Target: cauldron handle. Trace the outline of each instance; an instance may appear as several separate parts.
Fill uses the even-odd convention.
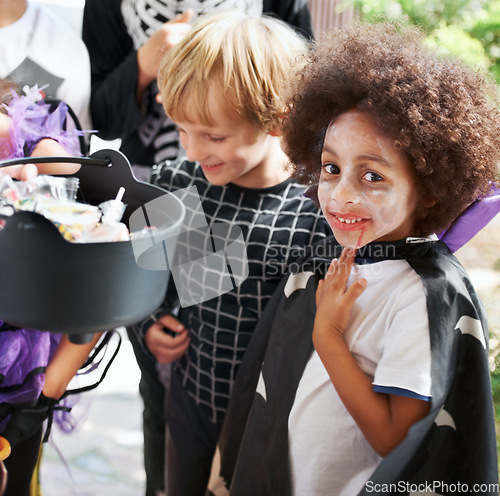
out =
[[[62,157],[49,156],[45,157],[25,157],[0,161],[0,168],[16,165],[33,164],[42,164],[51,162],[54,163],[76,163],[84,165],[90,165],[109,166],[111,162],[107,159],[99,159],[88,157],[72,157],[74,156]]]

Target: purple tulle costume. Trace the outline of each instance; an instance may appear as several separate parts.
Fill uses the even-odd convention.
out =
[[[69,129],[71,120],[67,119],[68,115],[68,106],[63,102],[59,103],[57,107],[51,111],[51,105],[40,100],[42,88],[34,85],[26,95],[19,95],[12,90],[13,97],[9,104],[2,104],[11,120],[9,132],[9,138],[0,138],[0,147],[7,151],[7,155],[1,158],[6,159],[22,158],[31,154],[35,146],[41,139],[48,138],[54,139],[70,154],[74,156],[82,156],[79,137],[85,133],[77,129]]]
[[[58,345],[62,335],[48,332],[15,328],[1,329],[4,322],[0,319],[0,403],[4,402],[13,405],[35,403],[43,388],[45,379],[44,372]],[[54,139],[72,155],[82,156],[79,138],[84,133],[76,129],[66,129],[69,123],[67,105],[61,102],[55,109],[42,100],[38,86],[33,86],[26,95],[19,95],[13,91],[13,97],[9,104],[2,104],[10,118],[9,138],[0,138],[0,148],[4,159],[11,159],[29,156],[39,141],[45,138]],[[0,420],[0,433],[3,432],[11,415]]]
[[[34,330],[17,329],[0,331],[0,403],[19,404],[35,402],[44,387],[44,372],[58,345],[62,335],[58,334]],[[0,433],[4,430],[10,416],[0,421]],[[0,328],[4,323],[0,319]]]

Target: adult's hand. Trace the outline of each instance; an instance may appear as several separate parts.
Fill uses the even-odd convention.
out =
[[[138,99],[146,87],[157,78],[158,70],[163,56],[165,52],[179,42],[188,32],[191,28],[189,22],[193,15],[193,10],[189,9],[165,23],[137,50],[137,57],[139,73],[137,92]]]

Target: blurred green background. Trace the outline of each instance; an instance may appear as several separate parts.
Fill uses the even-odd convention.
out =
[[[500,84],[500,0],[346,0],[337,8],[341,9],[354,4],[359,15],[364,21],[375,22],[382,18],[404,22],[420,26],[427,35],[426,42],[438,48],[440,51],[458,56],[470,64],[481,68],[490,72]]]

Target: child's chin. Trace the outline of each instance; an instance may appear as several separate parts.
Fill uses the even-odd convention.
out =
[[[348,233],[344,232],[334,232],[335,238],[340,245],[345,248],[350,248],[357,249],[361,248],[371,242],[372,240],[367,236],[365,231],[353,231]]]
[[[229,183],[231,181],[226,178],[222,178],[216,175],[205,174],[206,179],[211,185],[216,186],[223,186]]]

